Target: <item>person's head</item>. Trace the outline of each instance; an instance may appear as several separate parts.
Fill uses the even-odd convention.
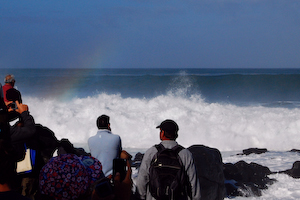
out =
[[[10,143],[6,140],[0,139],[0,184],[3,185],[7,184],[10,188],[13,183],[12,181],[15,180],[16,176],[16,162],[14,158],[13,149]]]
[[[15,82],[15,80],[14,75],[10,74],[9,74],[5,76],[4,80],[5,84],[9,84],[13,86],[14,86]]]
[[[7,100],[10,101],[14,101],[12,102],[19,101],[17,102],[22,103],[21,93],[17,90],[14,88],[10,88],[12,89],[7,90],[6,95]]]
[[[155,128],[160,128],[162,134],[163,131],[164,137],[165,137],[170,140],[176,140],[178,136],[178,132],[179,128],[176,122],[172,120],[169,119],[165,120],[158,126]],[[162,135],[161,138],[162,140]]]
[[[96,122],[97,124],[98,129],[109,129],[110,127],[110,125],[109,118],[110,120],[109,116],[105,115],[100,115],[102,116],[99,116]]]

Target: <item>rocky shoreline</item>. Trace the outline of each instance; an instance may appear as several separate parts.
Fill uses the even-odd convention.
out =
[[[201,199],[208,200],[218,200],[226,198],[233,198],[238,196],[245,197],[262,196],[262,190],[267,190],[269,186],[276,182],[277,180],[269,177],[269,175],[277,173],[283,173],[295,178],[300,178],[300,161],[295,161],[292,168],[283,171],[273,172],[267,167],[253,162],[249,163],[242,160],[235,163],[223,163],[221,154],[219,150],[202,145],[193,145],[188,148],[193,154],[201,187]],[[239,155],[262,154],[268,152],[268,150],[264,148],[250,148],[242,151]],[[133,167],[138,168],[143,156],[143,153],[137,153],[133,161]],[[291,152],[300,152],[300,150],[293,149]]]

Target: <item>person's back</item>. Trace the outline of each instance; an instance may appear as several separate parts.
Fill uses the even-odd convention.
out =
[[[90,149],[91,155],[99,160],[103,165],[103,171],[105,175],[106,176],[110,174],[112,169],[113,163],[113,159],[119,157],[119,155],[121,148],[120,141],[120,137],[117,135],[112,134],[109,130],[99,130],[96,135],[89,138],[88,143]]]
[[[187,184],[188,189],[185,196],[181,196],[178,199],[190,199],[197,200],[201,198],[200,189],[200,185],[193,159],[191,152],[187,149],[182,149],[178,154],[185,169],[186,174],[188,179]],[[150,167],[152,163],[153,157],[157,155],[158,149],[154,146],[149,149],[145,153],[140,167],[139,172],[136,183],[137,189],[137,194],[140,199],[146,199],[148,200],[155,199],[151,193],[149,186],[150,186]],[[177,138],[178,125],[172,120],[166,120],[160,124],[162,125],[156,127],[161,129],[160,134],[161,144],[165,147],[163,148],[172,149],[179,144],[174,140]],[[176,199],[178,198],[174,198],[170,197],[170,199]]]
[[[97,119],[97,125],[99,129],[96,135],[91,137],[88,139],[88,143],[91,155],[96,158],[102,163],[103,169],[103,173],[107,176],[111,174],[112,174],[113,163],[113,159],[118,158],[122,149],[121,143],[121,139],[119,135],[112,134],[110,130],[109,116],[103,115]]]
[[[3,97],[5,102],[8,102],[9,101],[6,96],[6,92],[10,89],[14,88],[15,83],[15,79],[13,75],[9,74],[10,75],[6,75],[4,80],[5,84],[2,86],[3,92]]]

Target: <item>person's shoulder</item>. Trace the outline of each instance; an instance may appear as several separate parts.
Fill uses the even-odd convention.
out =
[[[179,153],[179,155],[181,155],[185,157],[191,157],[192,159],[193,156],[191,152],[186,148],[183,148]]]
[[[1,87],[4,89],[9,89],[13,87],[10,85],[5,84]]]
[[[88,142],[92,141],[96,138],[97,134],[95,135],[93,135],[88,138]]]
[[[112,132],[108,130],[108,132],[109,134],[110,132],[112,137],[121,138],[120,135],[116,134],[115,134]]]
[[[145,155],[146,156],[150,156],[151,157],[155,155],[158,151],[156,147],[155,146],[154,144],[153,146],[146,150]]]
[[[156,150],[157,152],[157,148],[155,146],[157,145],[154,145],[152,146],[146,150],[146,152],[150,152]]]

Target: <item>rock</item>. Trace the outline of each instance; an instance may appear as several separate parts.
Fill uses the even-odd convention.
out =
[[[225,187],[224,180],[223,167],[222,158],[219,150],[201,145],[194,145],[188,148],[188,149],[193,155],[201,187],[201,200],[217,200],[224,199],[225,195]]]
[[[224,176],[227,182],[230,180],[234,180],[234,185],[233,183],[226,183],[227,193],[228,196],[246,196],[244,197],[253,196],[261,196],[261,189],[267,189],[269,184],[273,184],[276,180],[268,178],[268,175],[272,174],[268,167],[263,166],[256,163],[251,163],[249,164],[244,161],[240,161],[234,164],[228,163],[224,164]],[[233,187],[236,186],[236,188]],[[233,184],[233,185],[228,184]]]
[[[284,171],[280,171],[279,173],[283,173],[287,174],[292,177],[295,178],[300,178],[300,161],[297,161],[293,163],[292,169],[289,169]]]
[[[235,164],[236,168],[237,167],[243,178],[242,181],[247,183],[253,183],[258,186],[259,189],[267,189],[267,184],[272,183],[271,179],[270,179],[266,176],[271,174],[271,172],[268,167],[263,166],[255,163],[251,163],[249,164],[244,161],[240,161]]]
[[[251,148],[243,150],[243,154],[238,154],[241,155],[249,155],[253,153],[256,154],[260,154],[268,152],[269,151],[265,148]]]
[[[132,162],[131,165],[133,167],[139,168],[141,164],[142,159],[143,159],[144,154],[143,154],[139,152],[135,155],[135,157]]]
[[[288,152],[293,152],[300,153],[300,150],[296,149],[293,149]]]
[[[240,174],[238,167],[231,163],[226,163],[222,166],[224,167],[223,171],[225,180],[229,180],[242,181],[243,179],[241,172]]]
[[[43,159],[45,163],[45,164],[52,158],[53,154],[58,147],[59,146],[59,142],[56,137],[53,131],[46,127],[41,125],[42,124],[36,124],[36,134],[38,143],[38,148]]]
[[[70,139],[62,138],[59,142],[58,155],[66,154],[66,153],[70,154],[74,154],[78,156],[82,156],[80,155],[86,156],[90,156],[91,154],[86,152],[83,148],[75,148],[73,144],[68,140]]]

